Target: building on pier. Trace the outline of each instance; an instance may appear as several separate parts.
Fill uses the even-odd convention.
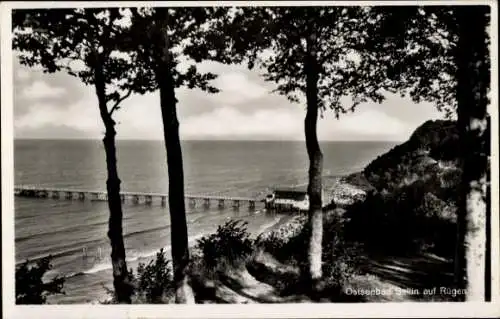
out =
[[[268,209],[280,211],[303,211],[309,209],[309,199],[308,195],[306,191],[302,189],[278,188],[271,193],[266,196],[265,201],[266,208]]]

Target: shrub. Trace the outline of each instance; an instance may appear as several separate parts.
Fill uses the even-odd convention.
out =
[[[216,232],[210,235],[204,237],[198,240],[196,248],[201,251],[205,264],[209,267],[216,268],[219,263],[222,263],[233,266],[243,259],[247,258],[253,251],[253,242],[251,239],[246,227],[247,223],[239,220],[230,220],[223,225],[218,227]]]
[[[110,288],[103,284],[101,284],[101,285],[106,292],[108,296],[108,298],[104,300],[100,300],[98,304],[107,304],[105,305],[112,304],[119,304],[116,294],[114,289]],[[129,269],[128,272],[127,277],[128,275],[128,281],[130,285],[130,289],[135,292],[135,287],[134,285],[135,277],[132,269]]]
[[[352,242],[348,241],[345,237],[343,229],[345,225],[345,220],[331,212],[324,215],[323,247],[322,251],[323,271],[323,285],[326,290],[327,295],[334,301],[340,301],[342,288],[349,279],[358,272],[358,267],[361,260],[361,246]],[[307,259],[309,226],[304,218],[298,230],[297,225],[293,223],[283,226],[278,230],[264,236],[258,236],[257,245],[272,255],[278,260],[287,264],[297,266],[300,270],[301,276],[289,276],[289,278],[278,278],[281,280],[273,280],[273,285],[284,295],[291,293],[308,292],[303,290],[308,287],[307,280],[307,276],[302,276],[308,273],[308,257]],[[272,277],[270,274],[266,277]]]
[[[270,253],[280,261],[295,263],[303,257],[299,256],[307,249],[307,241],[304,229],[307,219],[306,215],[299,215],[292,220],[273,231],[261,234],[257,238],[255,242],[256,246],[261,248]]]
[[[428,183],[417,182],[385,195],[378,193],[370,194],[364,202],[352,206],[348,209],[347,216],[351,219],[346,228],[347,234],[350,239],[358,240],[375,249],[393,253],[406,253],[428,251],[446,257],[453,253],[455,236],[455,209],[453,203],[446,202],[435,195]]]
[[[139,298],[143,298],[148,303],[165,303],[165,299],[171,298],[174,294],[175,290],[174,286],[173,275],[171,268],[171,261],[166,259],[167,258],[163,248],[157,254],[155,259],[150,261],[148,264],[140,263],[137,269],[136,279],[137,283],[136,294]]]
[[[52,268],[51,261],[52,257],[48,256],[39,260],[33,265],[27,260],[16,268],[15,276],[16,282],[15,281],[16,289],[16,304],[45,304],[46,302],[47,296],[57,294],[64,294],[63,290],[64,278],[55,276],[55,278],[48,282],[43,282],[43,278],[46,272]]]
[[[326,288],[333,293],[332,297],[341,294],[343,286],[357,273],[361,262],[362,250],[362,245],[347,240],[344,232],[346,221],[344,218],[336,216],[324,225],[323,250],[323,276]]]

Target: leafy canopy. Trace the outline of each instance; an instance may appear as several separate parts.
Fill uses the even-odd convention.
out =
[[[381,103],[386,92],[409,96],[416,102],[427,101],[435,103],[438,109],[445,111],[450,115],[456,109],[456,69],[455,58],[458,39],[454,7],[446,6],[377,6],[373,7],[256,7],[235,8],[232,17],[225,20],[226,41],[231,41],[231,50],[238,62],[246,62],[251,69],[257,65],[265,80],[277,83],[276,92],[286,96],[291,101],[299,103],[306,93],[306,75],[304,69],[307,50],[307,38],[312,34],[316,35],[315,54],[318,66],[318,105],[321,110],[332,109],[337,115],[355,110],[356,105],[369,100]]]
[[[155,88],[153,79],[145,70],[143,62],[132,52],[125,54],[119,49],[126,31],[130,26],[127,9],[113,8],[79,9],[58,9],[16,10],[13,15],[13,29],[14,35],[13,48],[17,51],[21,64],[32,67],[40,65],[45,73],[64,71],[70,75],[78,78],[87,85],[95,84],[95,75],[94,70],[98,62],[102,67],[106,89],[106,102],[115,102],[107,106],[110,115],[119,107],[120,102],[134,92],[142,94]]]
[[[381,102],[384,98],[383,93],[386,83],[384,75],[376,70],[371,64],[364,62],[365,52],[358,49],[368,40],[366,30],[375,20],[366,20],[366,7],[246,7],[235,9],[233,16],[226,25],[227,40],[232,42],[231,50],[238,62],[246,62],[250,69],[257,65],[265,80],[276,83],[277,87],[275,91],[286,96],[291,102],[300,102],[306,91],[306,81],[305,62],[308,54],[313,55],[317,63],[318,87],[318,107],[322,110],[332,109],[337,117],[342,113],[352,110],[361,103],[370,100]],[[308,39],[313,34],[315,38],[315,42],[310,44],[315,50],[308,49]],[[350,99],[349,107],[344,98]]]
[[[163,248],[156,254],[156,259],[150,261],[148,264],[140,263],[137,269],[137,285],[136,294],[145,297],[147,302],[154,303],[158,303],[162,301],[162,297],[166,296],[173,295],[175,290],[171,266],[171,262],[167,258],[166,253]]]
[[[156,8],[149,7],[145,8],[131,8],[131,14],[132,28],[130,28],[127,38],[123,45],[124,52],[135,52],[145,64],[148,71],[153,73],[157,71],[170,73],[175,89],[184,86],[191,89],[198,88],[209,93],[218,93],[219,89],[209,84],[218,76],[210,72],[203,72],[198,69],[197,64],[206,60],[210,60],[222,62],[228,59],[226,47],[226,43],[220,40],[221,31],[216,25],[219,18],[223,17],[228,9],[224,8],[198,7]],[[168,61],[164,61],[166,44],[162,42],[162,32],[167,32],[168,38]]]
[[[51,261],[52,257],[48,256],[39,260],[34,264],[27,260],[16,268],[15,276],[16,294],[16,304],[44,304],[49,295],[60,294],[64,294],[63,290],[64,281],[64,277],[56,277],[48,281],[43,281],[43,278],[48,271],[52,268]]]
[[[132,93],[142,94],[159,88],[154,74],[163,54],[163,45],[158,41],[163,23],[159,13],[163,10],[168,10],[168,28],[170,62],[168,66],[174,80],[175,87],[199,88],[210,93],[215,93],[220,90],[208,84],[217,76],[209,72],[203,73],[197,69],[196,64],[204,60],[222,61],[229,58],[225,54],[225,44],[219,36],[220,30],[215,27],[216,20],[225,14],[226,8],[181,7],[172,9],[160,8],[110,8],[15,10],[13,17],[13,49],[17,51],[21,64],[32,67],[40,65],[45,73],[64,71],[89,85],[95,83],[94,74],[95,63],[100,63],[103,69],[106,86],[106,102],[115,102],[109,106],[109,114],[119,108],[118,104]]]
[[[459,48],[459,25],[458,16],[460,8],[470,9],[462,6],[402,6],[388,7],[383,6],[372,8],[368,13],[371,19],[378,21],[367,30],[369,34],[367,45],[371,52],[371,61],[386,74],[392,91],[404,95],[408,94],[415,102],[428,101],[436,104],[438,110],[446,112],[448,117],[452,116],[457,107],[457,80]],[[489,6],[474,6],[472,10],[481,10],[489,16]],[[483,80],[489,87],[489,75],[485,74]],[[486,58],[486,68],[490,69],[490,60]],[[489,46],[489,35],[485,35],[487,40]]]

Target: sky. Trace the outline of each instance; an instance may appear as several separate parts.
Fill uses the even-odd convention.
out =
[[[182,88],[176,89],[181,140],[304,140],[303,122],[305,114],[305,105],[291,103],[283,96],[271,92],[275,87],[273,83],[265,82],[257,71],[249,70],[242,66],[205,63],[203,69],[220,75],[212,83],[222,91],[217,94],[209,94],[201,91]],[[44,74],[41,70],[33,69],[20,65],[14,56],[14,133],[16,138],[34,138],[57,139],[62,138],[101,139],[105,129],[99,115],[94,86],[86,86],[77,79],[64,73]],[[337,120],[332,112],[326,112],[318,125],[318,138],[325,141],[354,141],[358,140],[405,141],[417,127],[427,120],[443,117],[431,103],[414,104],[410,99],[388,94],[384,103],[364,103],[357,107],[356,112],[343,115]],[[159,140],[163,138],[159,94],[155,92],[143,95],[133,95],[123,102],[122,108],[114,114],[118,139]]]

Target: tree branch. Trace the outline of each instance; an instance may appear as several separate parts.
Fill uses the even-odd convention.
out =
[[[128,92],[117,100],[109,112],[109,116],[112,116],[113,113],[120,108],[119,105],[120,103],[131,95],[132,91],[132,89],[129,89]]]

